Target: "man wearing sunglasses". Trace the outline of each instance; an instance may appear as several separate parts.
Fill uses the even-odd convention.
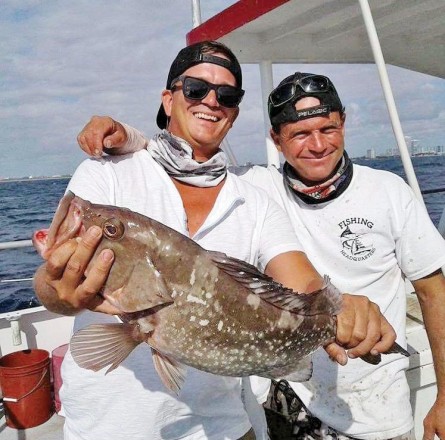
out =
[[[270,94],[268,104],[272,139],[286,160],[281,174],[274,168],[253,167],[241,177],[265,190],[286,209],[307,255],[320,273],[329,273],[342,291],[363,293],[378,304],[395,329],[401,344],[405,346],[406,299],[404,277],[411,281],[419,298],[434,359],[438,388],[437,400],[425,420],[424,440],[434,439],[434,434],[445,440],[445,343],[445,280],[440,268],[445,265],[445,243],[407,185],[399,178],[391,173],[353,164],[344,149],[345,109],[332,82],[325,76],[297,72],[283,80]],[[300,439],[338,438],[414,440],[412,412],[409,399],[409,389],[405,376],[408,360],[398,355],[388,356],[377,366],[369,366],[357,358],[342,368],[334,364],[320,349],[314,357],[314,375],[308,383],[291,384],[308,409],[301,424]],[[135,130],[127,126],[125,132],[101,130],[100,140],[91,138],[91,130],[110,123],[105,119],[93,122],[79,138],[80,146],[91,155],[95,149],[102,151],[101,144],[110,145],[120,144],[121,152],[140,148],[144,141]]]
[[[263,192],[227,171],[227,161],[219,146],[238,115],[238,105],[243,97],[241,67],[232,52],[220,43],[204,42],[182,49],[171,66],[157,118],[158,126],[163,130],[149,141],[147,148],[124,158],[108,158],[84,161],[76,171],[67,189],[92,202],[126,207],[154,218],[192,238],[205,248],[219,251],[256,265],[281,283],[298,291],[311,291],[321,287],[323,281],[304,254],[285,212]],[[243,405],[240,378],[221,377],[188,368],[184,384],[177,397],[166,391],[154,368],[148,345],[138,347],[117,369],[106,375],[79,368],[68,352],[63,364],[63,386],[60,393],[65,417],[65,440],[129,439],[135,440],[158,439],[255,439],[251,426],[255,411],[259,418],[256,431],[259,439],[267,436],[264,418],[259,406],[247,389],[245,402],[249,409],[249,417]],[[112,263],[113,254],[105,250],[93,264],[88,264],[102,233],[93,226],[79,242],[71,241],[54,250],[48,262],[36,272],[35,289],[43,304],[51,310],[66,314],[76,314],[75,330],[95,322],[114,322],[118,310],[98,295]],[[344,308],[338,316],[338,342],[360,356],[372,350],[385,352],[395,340],[393,329],[382,317],[377,307],[365,297],[344,295]],[[341,346],[334,343],[325,348],[331,356],[345,364],[347,354]],[[108,118],[112,131],[124,128]]]

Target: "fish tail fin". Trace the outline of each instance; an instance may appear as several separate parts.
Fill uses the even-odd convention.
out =
[[[185,371],[183,367],[177,362],[171,358],[157,351],[156,349],[152,348],[152,354],[154,366],[161,380],[165,386],[177,395],[178,395],[184,381]]]
[[[395,342],[390,348],[390,349],[383,353],[381,354],[401,354],[406,357],[410,357],[410,353],[402,347],[397,343]],[[381,355],[380,353],[375,355],[369,353],[361,357],[362,360],[373,365],[378,365],[381,361]]]
[[[80,367],[94,371],[98,371],[108,366],[107,374],[119,366],[141,341],[135,340],[133,336],[133,326],[129,324],[112,323],[106,324],[93,324],[75,333],[71,339],[70,344],[70,349],[74,360]]]

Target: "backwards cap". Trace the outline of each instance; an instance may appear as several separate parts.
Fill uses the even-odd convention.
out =
[[[305,92],[297,83],[303,78],[321,76],[316,74],[297,72],[283,79],[277,87],[273,90],[269,96],[268,105],[268,110],[270,121],[273,126],[278,126],[283,123],[290,122],[294,122],[311,117],[327,115],[331,112],[339,111],[341,114],[345,110],[343,105],[332,82],[328,77],[321,77],[327,79],[327,89],[319,92],[315,91]],[[296,84],[294,97],[279,107],[271,105],[271,95],[281,87],[287,84]],[[321,105],[307,109],[299,110],[294,109],[296,102],[305,97],[314,97],[319,99]]]
[[[181,49],[171,65],[166,84],[166,89],[171,90],[172,82],[187,70],[195,65],[203,63],[212,63],[223,67],[229,70],[235,78],[237,87],[242,88],[242,76],[241,67],[236,57],[228,47],[221,43],[213,41],[202,41]],[[162,103],[158,112],[156,121],[159,128],[164,129],[167,125],[167,116]],[[228,59],[221,57],[219,54],[225,55]],[[216,52],[218,55],[214,55]]]

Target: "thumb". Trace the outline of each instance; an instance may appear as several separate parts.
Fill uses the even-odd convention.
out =
[[[117,131],[112,134],[105,137],[103,143],[104,147],[107,148],[119,148],[125,141],[126,140],[122,133],[118,131]]]
[[[336,343],[334,342],[325,346],[324,348],[327,353],[331,359],[341,365],[345,365],[348,361],[348,357],[345,349]]]

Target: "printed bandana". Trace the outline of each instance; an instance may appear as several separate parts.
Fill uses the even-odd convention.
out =
[[[210,159],[206,162],[200,163],[193,159],[193,149],[185,140],[173,135],[165,129],[161,133],[156,134],[147,147],[148,151],[156,162],[161,165],[170,176],[175,179],[198,187],[212,187],[217,185],[226,177],[228,164],[227,158],[224,152],[220,150]]]
[[[285,162],[283,169],[283,174],[284,182],[292,189],[296,196],[300,198],[305,202],[309,204],[313,204],[322,203],[333,199],[339,196],[348,186],[352,178],[353,171],[352,162],[345,151],[340,163],[340,165],[334,175],[325,182],[312,186],[307,186],[300,180],[295,171],[289,163]]]

